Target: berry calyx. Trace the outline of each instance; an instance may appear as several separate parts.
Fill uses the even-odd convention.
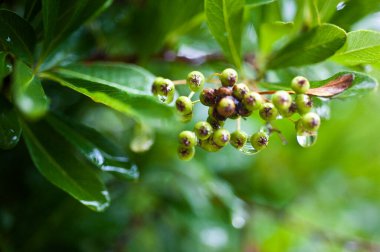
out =
[[[288,110],[291,105],[292,101],[292,99],[289,93],[285,91],[278,91],[272,95],[272,102],[277,109],[281,111],[285,111]]]
[[[243,99],[244,95],[248,93],[250,91],[247,85],[243,83],[238,83],[240,84],[235,84],[232,89],[233,93],[233,95],[236,99],[241,100]]]
[[[192,147],[196,145],[197,143],[197,139],[195,133],[191,131],[182,131],[178,136],[179,144],[184,147]]]
[[[200,96],[199,98],[201,103],[206,106],[212,106],[216,103],[216,99],[215,90],[211,88],[206,88],[201,91]]]
[[[259,151],[267,147],[267,146],[269,142],[269,136],[264,132],[260,131],[252,135],[250,139],[250,142],[252,146],[255,150]]]
[[[278,114],[278,111],[272,103],[264,103],[261,108],[260,107],[259,113],[262,119],[263,119],[266,121],[271,121],[276,119]]]
[[[223,71],[219,76],[219,78],[221,82],[224,87],[231,87],[235,84],[236,84],[238,80],[238,76],[237,72],[233,69],[232,68],[228,68],[224,70]]]
[[[178,158],[184,161],[188,161],[192,159],[194,157],[195,153],[195,148],[193,147],[189,147],[179,146],[177,150]]]
[[[177,112],[181,115],[187,115],[191,114],[193,109],[193,105],[191,99],[185,96],[181,96],[176,100],[176,104],[175,102]]]
[[[300,122],[305,130],[310,131],[317,131],[320,126],[321,121],[319,115],[313,112],[310,112],[305,114],[301,117]]]
[[[213,128],[210,123],[202,121],[195,123],[194,130],[195,134],[198,138],[198,139],[202,140],[206,140],[207,139],[211,136],[213,132]]]
[[[255,92],[247,92],[243,97],[242,102],[247,110],[252,111],[260,108],[263,102],[263,98],[262,97],[259,93]]]
[[[215,144],[221,147],[223,147],[228,144],[228,143],[230,140],[230,135],[229,131],[223,128],[219,128],[221,129],[216,130],[212,136],[212,139]]]
[[[205,78],[203,74],[201,72],[197,71],[193,71],[189,73],[187,77],[186,82],[189,87],[191,91],[196,92],[200,91],[203,87],[204,86]]]
[[[236,109],[235,103],[232,96],[229,96],[222,98],[219,102],[216,108],[219,115],[220,115],[223,117],[227,118],[231,116],[235,113],[235,107]]]
[[[246,144],[248,137],[247,133],[243,132],[245,131],[237,130],[231,134],[230,140],[230,144],[237,149],[240,149]]]
[[[312,100],[309,95],[303,94],[298,94],[296,97],[295,101],[297,106],[297,109],[300,114],[305,114],[309,112],[313,106],[313,104]]]
[[[291,87],[297,94],[301,94],[306,93],[309,89],[310,88],[310,84],[308,80],[304,77],[302,76],[298,76],[294,78],[291,83]]]

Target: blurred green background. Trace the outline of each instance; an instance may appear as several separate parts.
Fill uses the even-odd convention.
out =
[[[207,111],[197,105],[193,122],[183,125],[178,122],[155,129],[150,125],[141,133],[132,120],[62,87],[44,83],[52,100],[52,109],[59,109],[98,130],[124,147],[136,162],[140,170],[140,179],[135,182],[127,182],[104,176],[112,198],[112,204],[104,213],[94,213],[45,180],[34,168],[23,141],[11,151],[0,151],[0,251],[186,251],[190,252],[201,251],[380,251],[380,95],[378,91],[365,97],[330,102],[330,120],[323,120],[317,142],[312,148],[304,149],[297,145],[293,125],[287,121],[279,121],[274,124],[282,129],[289,144],[283,145],[277,135],[272,135],[268,149],[254,156],[246,156],[229,146],[217,153],[207,153],[198,148],[195,158],[189,162],[180,162],[176,155],[177,135],[182,129],[191,129],[196,120],[205,119]],[[164,18],[168,5],[174,13],[177,7],[168,0],[143,2],[145,1],[117,1],[104,13],[72,36],[71,40],[79,39],[78,48],[68,48],[66,59],[104,60],[134,62],[157,74],[173,79],[183,79],[189,71],[196,69],[208,74],[219,71],[229,65],[218,57],[220,51],[208,31],[204,21],[197,22],[197,15],[202,9],[202,1],[177,1],[185,7],[193,5],[198,8],[181,8],[173,21]],[[336,72],[336,67],[329,62],[303,68],[284,69],[289,73],[302,73],[310,79],[323,79]],[[380,12],[375,12],[346,29],[352,30],[366,28],[380,30]],[[245,52],[254,52],[256,36],[252,30],[252,23],[248,22],[243,45]],[[264,124],[258,118],[243,122],[243,128],[252,133]],[[283,8],[282,14],[284,21],[295,8],[295,1],[279,1]],[[145,153],[134,153],[130,143],[142,145],[154,139],[154,145]],[[2,5],[21,11],[17,4],[11,1]],[[379,70],[372,66],[371,73],[380,80]],[[255,11],[264,11],[272,4]],[[155,15],[157,22],[152,22],[151,15]],[[60,97],[51,97],[58,92]],[[180,94],[187,91],[180,88]],[[227,125],[232,130],[234,125]]]

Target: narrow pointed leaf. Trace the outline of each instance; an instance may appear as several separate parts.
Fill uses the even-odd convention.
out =
[[[252,8],[257,7],[263,5],[269,4],[275,1],[278,1],[276,0],[245,0],[245,3],[247,7]]]
[[[334,25],[328,24],[324,24],[300,35],[269,57],[267,67],[271,69],[282,68],[292,66],[298,66],[312,64],[325,60],[334,54],[338,49],[342,47],[346,40],[346,33],[340,28]]]
[[[2,51],[10,52],[20,58],[30,63],[33,61],[33,54],[36,41],[36,37],[33,29],[31,25],[26,21],[15,13],[7,10],[0,10],[0,47]]]
[[[66,68],[62,68],[51,74],[45,74],[45,77],[57,82],[89,97],[96,102],[101,103],[135,118],[141,120],[155,124],[164,122],[170,119],[174,116],[174,112],[173,108],[161,103],[154,97],[150,94],[150,87],[155,77],[145,70],[136,66],[122,64],[102,63],[88,65],[77,65]]]
[[[52,183],[68,193],[83,204],[95,211],[102,211],[109,206],[110,199],[108,192],[99,177],[95,166],[84,156],[74,148],[72,144],[45,121],[40,121],[35,124],[29,124],[23,123],[23,136],[26,142],[30,154],[35,165],[42,175]]]
[[[226,57],[239,69],[241,65],[241,44],[243,25],[244,0],[205,0],[205,12],[208,26],[212,34],[215,38],[221,47]]]
[[[363,30],[358,31],[354,31],[347,34],[347,40],[343,47],[332,57],[332,61],[333,60],[345,65],[352,65],[367,64],[376,63],[380,61],[380,32],[371,31]]]
[[[37,119],[43,116],[47,112],[49,105],[48,99],[45,94],[39,79],[34,74],[31,68],[30,68],[20,60],[16,62],[15,67],[13,74],[12,92],[13,96],[13,100],[19,110],[27,117],[31,119]]]
[[[0,149],[10,149],[16,146],[19,141],[21,133],[21,127],[17,113],[13,107],[4,99],[0,96]]]
[[[126,179],[131,179],[135,180],[139,177],[139,173],[137,167],[118,146],[114,144],[93,129],[73,122],[58,116],[48,116],[46,121],[58,132],[91,162],[101,170],[106,172],[110,172],[116,176]]]
[[[44,40],[43,51],[41,59],[42,61],[47,56],[65,39],[82,24],[89,19],[102,11],[111,4],[112,0],[84,0],[80,1],[74,0],[42,0],[43,21],[44,31]]]

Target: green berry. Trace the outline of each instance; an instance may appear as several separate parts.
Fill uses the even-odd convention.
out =
[[[190,98],[189,98],[185,96],[180,96],[176,101],[176,108],[177,112],[181,115],[187,115],[191,113],[192,113],[193,109],[193,104]]]
[[[297,112],[297,106],[295,102],[292,102],[289,108],[285,110],[281,110],[279,111],[282,116],[286,118],[290,117],[295,113]]]
[[[211,138],[210,138],[206,140],[200,140],[199,142],[199,146],[205,150],[209,152],[215,152],[219,151],[222,147],[215,144]]]
[[[298,94],[296,97],[295,101],[297,106],[298,112],[301,114],[305,114],[309,112],[313,106],[313,104],[312,100],[309,95],[303,94]]]
[[[191,131],[182,131],[178,136],[179,143],[181,146],[188,147],[188,148],[191,147],[195,146],[197,143],[197,139],[195,133]]]
[[[191,114],[184,115],[180,115],[180,120],[182,123],[186,123],[191,121],[193,116],[193,113],[189,113]]]
[[[302,125],[306,131],[314,131],[318,130],[319,127],[321,122],[320,119],[319,115],[313,112],[310,112],[303,115],[300,120]]]
[[[240,84],[235,84],[232,89],[233,93],[233,95],[236,99],[241,100],[243,99],[244,95],[251,91],[249,90],[247,85],[243,83],[238,83]]]
[[[237,83],[238,79],[238,75],[236,71],[234,69],[228,68],[224,70],[223,71],[219,76],[221,82],[223,86],[227,87],[228,86],[232,87],[233,85]]]
[[[157,96],[158,94],[158,90],[160,89],[160,85],[164,80],[165,79],[161,77],[157,77],[154,81],[152,85],[151,90],[153,94],[153,95]]]
[[[238,130],[231,134],[230,144],[234,147],[238,149],[240,149],[246,144],[248,136],[244,131]]]
[[[243,97],[242,103],[247,110],[252,111],[260,108],[263,102],[263,99],[259,93],[255,92],[247,92]]]
[[[215,104],[216,100],[215,90],[211,88],[206,88],[201,91],[199,99],[201,103],[206,106],[213,106]]]
[[[228,144],[228,143],[230,140],[230,135],[229,131],[223,128],[219,128],[221,129],[217,129],[212,136],[212,139],[215,144],[219,146],[223,147]]]
[[[227,118],[231,116],[235,113],[236,106],[234,101],[232,97],[231,96],[227,96],[227,97],[222,98],[219,102],[216,108],[217,111],[219,115],[220,115]]]
[[[211,125],[213,129],[218,129],[222,127],[223,127],[225,122],[221,120],[219,120],[213,117],[214,116],[210,116],[207,118],[207,122],[211,124],[209,125]]]
[[[275,120],[278,114],[278,111],[272,103],[264,103],[261,108],[260,107],[259,113],[262,119],[264,119],[266,121],[270,121]]]
[[[198,122],[197,122],[194,127],[194,131],[199,140],[205,140],[209,138],[212,134],[213,133],[213,129],[210,123],[202,121]]]
[[[201,90],[203,88],[205,79],[204,75],[201,72],[197,71],[193,71],[189,73],[187,77],[186,82],[189,87],[191,91],[197,92]]]
[[[256,133],[251,136],[250,140],[252,147],[258,151],[262,150],[262,149],[266,148],[269,142],[269,137],[265,132],[261,132],[261,131]]]
[[[288,92],[284,91],[278,91],[272,95],[272,102],[277,109],[281,111],[285,111],[288,110],[291,105],[292,101],[292,99]]]
[[[297,94],[301,94],[305,93],[309,90],[310,86],[310,84],[308,80],[304,77],[300,76],[298,76],[294,78],[291,83],[291,87]]]
[[[188,161],[192,159],[194,157],[195,153],[195,148],[193,147],[189,147],[179,146],[177,150],[178,157],[182,160],[184,161]]]

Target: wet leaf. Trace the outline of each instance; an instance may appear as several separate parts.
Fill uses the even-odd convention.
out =
[[[16,146],[19,141],[21,133],[21,127],[17,113],[13,107],[4,99],[0,96],[0,149],[10,149]]]
[[[45,121],[40,121],[33,124],[22,123],[23,135],[33,162],[42,175],[52,183],[66,192],[91,209],[97,211],[102,211],[109,206],[110,200],[108,192],[100,179],[95,165],[91,162],[75,148],[72,144]]]

